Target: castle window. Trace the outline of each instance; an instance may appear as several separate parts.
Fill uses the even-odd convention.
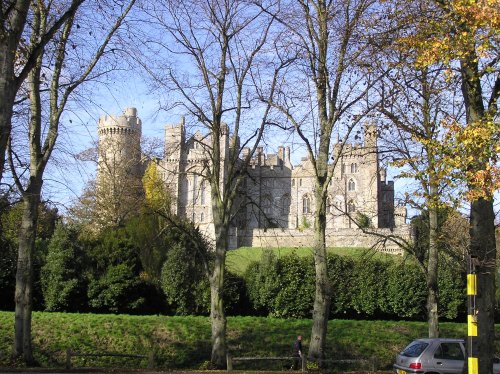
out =
[[[350,179],[348,183],[348,191],[355,191],[356,189],[356,184],[354,180]]]
[[[344,163],[342,163],[341,168],[341,173],[344,174],[345,174],[346,164]]]
[[[356,211],[356,207],[354,201],[352,200],[351,199],[348,203],[347,207],[348,213],[352,213]]]
[[[271,199],[270,197],[266,197],[263,199],[262,206],[262,210],[267,217],[269,217],[272,213],[272,204]]]
[[[304,196],[303,199],[303,214],[309,214],[311,211],[310,202],[310,198],[308,196]]]
[[[200,216],[200,222],[204,222],[204,213],[201,213]]]
[[[295,185],[295,179],[292,179],[292,187],[296,186]]]
[[[358,167],[357,163],[352,163],[351,166],[351,173],[357,173],[358,171]]]
[[[201,205],[205,205],[205,182],[204,179],[201,183],[200,190],[200,203]]]
[[[299,179],[299,186],[302,186],[302,179]]]
[[[343,209],[343,202],[339,200],[337,201],[335,201],[335,206],[338,210],[342,211]]]
[[[288,195],[284,195],[281,199],[281,213],[282,215],[286,215],[289,213],[290,205],[290,198]]]
[[[193,205],[196,204],[197,187],[197,175],[195,174],[193,178]]]

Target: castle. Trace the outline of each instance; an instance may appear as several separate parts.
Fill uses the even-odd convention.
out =
[[[98,186],[106,189],[106,199],[115,200],[116,207],[125,206],[123,192],[137,194],[147,162],[157,162],[159,174],[173,196],[172,210],[175,214],[190,219],[209,235],[213,237],[210,185],[202,177],[208,157],[205,151],[210,137],[199,132],[187,138],[184,121],[178,124],[165,126],[164,157],[154,160],[145,160],[140,152],[141,123],[135,108],[127,108],[122,116],[102,116],[98,125],[99,141]],[[313,191],[314,185],[313,165],[308,158],[303,158],[297,166],[291,164],[289,147],[279,146],[276,154],[265,154],[262,147],[257,148],[246,174],[243,184],[243,192],[238,202],[230,233],[230,248],[243,246],[266,247],[290,247],[311,246],[312,240],[315,204]],[[406,211],[404,207],[394,205],[394,182],[386,180],[386,172],[379,164],[377,148],[377,134],[375,125],[366,125],[363,144],[343,144],[337,140],[334,150],[334,157],[338,158],[334,174],[328,189],[327,214],[327,245],[333,247],[365,247],[375,245],[378,236],[366,234],[358,227],[360,223],[381,235],[390,234],[410,238],[410,227],[406,223]],[[221,152],[230,152],[230,135],[227,130],[221,141]],[[390,252],[400,252],[396,245],[388,245],[383,249]],[[240,153],[244,157],[250,150],[243,147]]]

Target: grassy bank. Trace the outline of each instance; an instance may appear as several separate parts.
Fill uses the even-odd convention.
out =
[[[210,356],[210,326],[208,317],[177,317],[48,313],[36,312],[33,316],[33,341],[36,358],[42,366],[64,367],[66,349],[88,353],[107,352],[143,354],[147,356],[154,352],[155,367],[166,369],[179,368],[204,369]],[[425,336],[427,332],[427,324],[418,322],[370,321],[334,320],[329,322],[328,337],[328,357],[348,359],[355,358],[376,359],[378,369],[390,368],[394,355],[414,338]],[[228,321],[228,342],[232,356],[288,356],[295,337],[299,333],[303,335],[306,350],[311,327],[311,320],[291,320],[251,317],[230,317]],[[13,366],[9,359],[13,338],[14,315],[10,312],[0,312],[0,366]],[[148,367],[147,359],[103,358],[73,358],[73,366],[100,367]],[[443,337],[464,337],[466,333],[466,323],[442,323],[441,328]]]
[[[279,258],[294,253],[301,257],[309,256],[313,256],[313,252],[312,248],[298,248],[284,247],[268,249],[270,248],[250,247],[240,247],[240,248],[233,250],[227,252],[226,264],[229,270],[237,274],[242,275],[245,271],[250,263],[256,261],[260,261],[263,253],[268,250],[270,250]],[[367,256],[375,256],[379,258],[394,260],[400,258],[397,256],[376,252],[366,248],[356,248],[348,247],[344,248],[340,247],[326,249],[330,253],[342,256],[358,257]]]

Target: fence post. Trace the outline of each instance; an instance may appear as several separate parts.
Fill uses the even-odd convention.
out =
[[[66,349],[66,369],[71,369],[71,353],[72,353],[70,349]]]
[[[231,371],[233,370],[232,359],[231,355],[228,352],[226,356],[227,366],[227,371]]]
[[[148,368],[151,369],[155,367],[155,354],[153,350],[151,350],[148,355]]]
[[[307,370],[307,362],[306,355],[304,354],[302,354],[302,368],[301,366],[302,372],[306,372]]]

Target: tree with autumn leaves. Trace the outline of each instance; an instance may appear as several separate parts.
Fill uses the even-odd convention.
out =
[[[470,203],[470,236],[469,255],[474,263],[474,270],[477,275],[477,294],[474,313],[477,318],[478,334],[474,347],[468,346],[468,352],[478,358],[478,370],[482,373],[492,373],[494,350],[494,325],[496,252],[493,201],[493,195],[500,187],[498,159],[500,152],[500,127],[498,119],[498,99],[500,95],[500,16],[498,0],[433,0],[433,17],[426,17],[427,13],[413,21],[415,25],[414,31],[398,41],[402,46],[416,51],[418,55],[416,62],[417,66],[426,67],[441,63],[447,64],[450,76],[456,76],[460,81],[465,114],[465,118],[450,116],[442,122],[447,131],[443,140],[443,164],[456,181],[462,181],[464,185],[464,195]]]

